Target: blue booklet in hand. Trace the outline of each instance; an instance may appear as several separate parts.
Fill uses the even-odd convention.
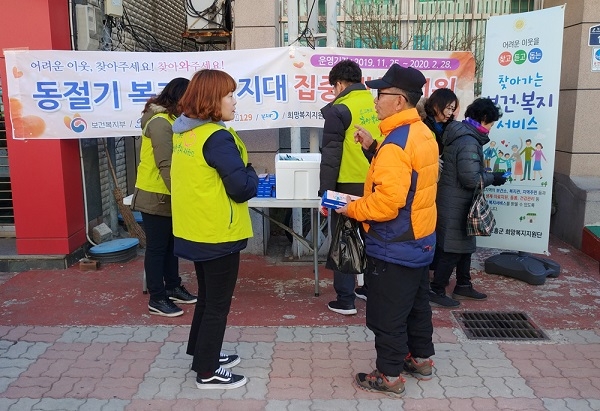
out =
[[[327,190],[323,195],[321,202],[321,206],[327,208],[336,209],[342,207],[347,204],[347,199],[349,196],[351,200],[355,200],[361,197],[338,192],[331,190]]]

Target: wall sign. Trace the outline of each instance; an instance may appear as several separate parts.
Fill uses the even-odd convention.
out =
[[[589,32],[588,46],[600,46],[600,25],[598,25],[590,27]]]

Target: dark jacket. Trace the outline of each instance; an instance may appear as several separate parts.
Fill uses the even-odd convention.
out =
[[[173,132],[171,125],[166,119],[158,117],[149,122],[152,117],[158,113],[166,112],[165,108],[158,105],[152,104],[147,112],[142,115],[141,122],[142,131],[145,127],[145,135],[151,139],[155,163],[166,186],[170,191],[170,169],[171,165]],[[150,214],[169,217],[171,216],[171,196],[165,194],[149,192],[136,188],[134,192],[134,196],[132,200],[132,209]]]
[[[440,156],[442,154],[443,148],[442,137],[446,127],[449,122],[440,123],[436,121],[433,117],[429,116],[424,116],[423,121],[434,134],[437,142]]]
[[[476,251],[476,237],[467,235],[466,228],[467,215],[472,202],[474,191],[482,175],[484,187],[490,185],[493,181],[493,174],[484,172],[484,167],[482,146],[489,142],[489,136],[480,132],[474,126],[463,122],[453,121],[447,124],[442,140],[444,145],[443,155],[444,167],[438,182],[437,197],[437,207],[438,213],[436,230],[437,236],[437,244],[443,251],[453,253],[472,253]]]

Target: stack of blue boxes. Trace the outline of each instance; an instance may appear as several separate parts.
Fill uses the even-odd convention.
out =
[[[257,197],[276,197],[276,193],[275,189],[276,185],[275,174],[259,174],[258,188]]]

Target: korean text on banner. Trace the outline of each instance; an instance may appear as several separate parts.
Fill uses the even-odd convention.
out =
[[[191,78],[196,71],[209,68],[223,70],[233,76],[238,85],[235,95],[238,102],[234,120],[228,124],[237,130],[251,130],[290,127],[322,127],[323,121],[320,109],[335,98],[327,77],[332,66],[342,59],[352,59],[362,67],[364,80],[381,77],[393,62],[422,70],[428,81],[425,87],[425,97],[438,88],[447,87],[453,89],[462,101],[472,101],[475,60],[470,52],[449,52],[327,48],[312,49],[308,48],[282,47],[256,50],[241,50],[171,53],[43,50],[5,50],[12,123],[14,127],[14,138],[72,139],[139,135],[141,111],[149,97],[158,93],[174,77]]]

